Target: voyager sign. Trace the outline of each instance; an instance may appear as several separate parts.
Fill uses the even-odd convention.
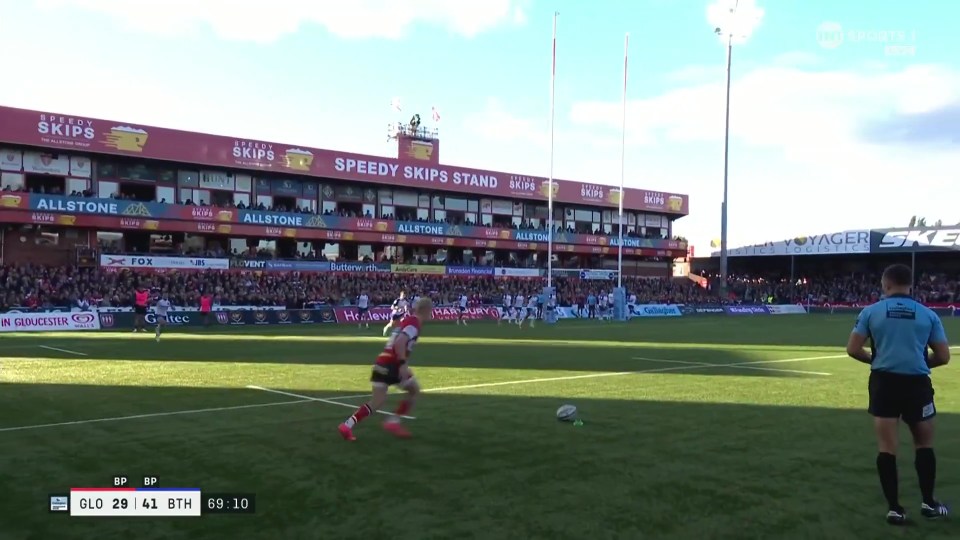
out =
[[[871,231],[865,230],[852,230],[828,234],[801,236],[774,242],[770,242],[732,249],[728,250],[728,255],[745,257],[762,256],[832,255],[847,254],[870,253],[871,243]],[[721,252],[715,251],[711,255],[718,258]]]

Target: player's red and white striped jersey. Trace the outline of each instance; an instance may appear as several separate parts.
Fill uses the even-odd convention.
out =
[[[386,365],[400,363],[395,349],[397,338],[401,332],[408,337],[406,348],[406,358],[409,360],[413,348],[420,334],[420,330],[421,322],[416,316],[408,315],[402,319],[399,325],[394,329],[383,350],[378,356],[376,362],[377,364]]]

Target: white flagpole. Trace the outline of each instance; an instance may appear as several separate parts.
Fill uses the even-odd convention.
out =
[[[626,121],[627,99],[628,63],[629,35],[628,32],[625,37],[624,54],[624,64],[622,98],[621,170],[618,203],[618,288],[622,288],[623,262],[623,247],[624,241],[623,237],[624,217],[623,209],[625,194],[625,165],[626,143]]]
[[[557,20],[559,13],[555,11],[553,21],[552,58],[552,65],[550,87],[550,157],[548,193],[548,217],[547,221],[548,229],[548,235],[547,287],[552,287],[552,257],[553,253],[554,221],[553,199],[554,187],[554,142],[555,120],[555,84],[556,62]]]

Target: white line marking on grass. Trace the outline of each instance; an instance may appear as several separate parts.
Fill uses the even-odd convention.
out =
[[[247,388],[292,397],[300,398],[306,400],[318,402],[352,409],[357,406],[353,404],[343,403],[329,399],[314,397],[278,390],[252,385],[248,385]],[[383,414],[389,416],[395,416],[394,414],[387,411],[377,410],[376,413]],[[398,415],[402,418],[410,420],[415,420],[415,417],[404,415]],[[347,399],[345,398],[335,398],[338,399]]]
[[[767,368],[756,366],[731,366],[723,365],[723,367],[728,367],[736,369],[745,369],[772,372],[799,374],[805,375],[826,376],[831,376],[831,373],[814,371],[773,368]],[[665,363],[680,364],[692,366],[713,367],[717,364],[701,362],[661,359],[642,357],[633,357],[633,359],[659,363]]]
[[[782,359],[776,360],[765,360],[724,364],[694,363],[669,367],[630,371],[614,372],[590,373],[578,375],[538,378],[467,385],[422,389],[422,392],[427,393],[442,392],[504,386],[585,379],[654,373],[713,368],[746,368],[755,364],[778,363],[786,363],[845,358],[847,355],[830,355],[824,356]],[[340,400],[368,397],[369,393],[334,398]],[[803,372],[808,374],[829,375],[821,372]]]
[[[88,354],[76,351],[65,349],[50,346],[42,345],[38,345],[39,348],[50,350],[78,356],[88,356]]]
[[[304,403],[312,400],[307,399],[299,399],[288,401],[210,408],[153,413],[124,416],[118,417],[102,418],[43,424],[21,426],[0,428],[0,432],[8,432],[21,431],[45,428],[68,426],[112,422],[128,420],[196,414],[212,412],[247,409]]]
[[[339,396],[331,399],[336,401],[340,401],[345,400],[363,398],[370,398],[372,393],[368,393],[364,394],[359,394],[343,396]],[[402,392],[397,392],[398,394]]]
[[[502,386],[539,383],[618,376],[713,368],[713,369],[732,368],[773,369],[754,367],[759,364],[776,364],[847,358],[846,354],[820,356],[741,362],[722,364],[698,363],[692,363],[670,367],[620,372],[587,373],[589,374],[518,380],[424,389],[424,393],[440,392]],[[342,400],[369,397],[370,393],[338,397],[333,399]],[[800,372],[827,376],[832,374],[822,372]],[[960,349],[960,346],[954,346],[951,350]],[[781,370],[776,371],[800,371],[798,370]],[[339,405],[347,405],[340,403],[335,403]]]

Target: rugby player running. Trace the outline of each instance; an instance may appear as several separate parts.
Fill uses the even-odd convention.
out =
[[[390,386],[396,385],[407,393],[392,416],[387,419],[383,425],[384,429],[396,437],[407,438],[411,435],[401,424],[401,417],[408,414],[412,409],[420,388],[408,364],[411,352],[420,335],[422,323],[432,317],[433,305],[431,298],[424,297],[414,302],[410,314],[404,317],[396,326],[382,352],[378,356],[371,373],[372,397],[368,402],[362,405],[348,418],[338,426],[339,433],[346,440],[351,441],[356,440],[352,430],[358,423],[380,409],[385,402]]]
[[[383,336],[387,336],[390,331],[396,327],[399,323],[408,313],[408,302],[404,291],[401,291],[398,298],[394,300],[391,306],[391,319],[383,330]]]

